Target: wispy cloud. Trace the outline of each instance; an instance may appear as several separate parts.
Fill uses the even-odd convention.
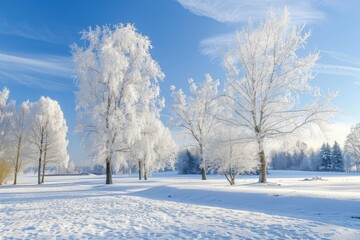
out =
[[[37,88],[41,88],[51,90],[59,90],[59,91],[68,89],[72,83],[73,68],[71,58],[62,56],[47,55],[37,56],[28,56],[12,55],[4,53],[0,53],[0,82],[6,83],[7,82],[11,82]]]
[[[334,75],[347,76],[360,79],[360,68],[338,65],[318,64],[317,64],[314,69],[314,71],[318,73],[329,74]]]
[[[238,24],[242,24],[246,22],[250,19],[256,21],[264,18],[269,10],[270,9],[282,11],[284,7],[288,7],[291,13],[292,21],[297,24],[302,24],[320,21],[326,18],[325,14],[320,10],[321,6],[329,5],[328,1],[322,0],[306,0],[302,1],[282,0],[254,0],[250,1],[242,0],[204,0],[200,1],[196,0],[177,0],[184,8],[197,15],[207,17],[215,20],[219,22],[234,24],[234,28],[238,28]],[[234,31],[227,34],[212,37],[205,39],[200,42],[200,51],[204,54],[214,58],[221,56],[228,50],[227,47],[233,43],[235,39],[235,29]]]
[[[200,42],[200,51],[201,53],[210,57],[213,58],[221,57],[228,51],[229,47],[235,44],[236,35],[235,31],[234,33],[221,35],[210,38],[205,39]]]
[[[344,1],[336,0],[305,0],[301,1],[285,0],[254,0],[250,1],[244,0],[177,0],[184,8],[197,15],[207,17],[215,20],[219,22],[234,24],[234,28],[239,26],[236,24],[242,24],[246,22],[250,19],[257,21],[262,19],[266,16],[266,12],[270,9],[282,11],[283,7],[288,7],[290,11],[293,23],[298,24],[303,24],[317,22],[327,18],[323,10],[327,8],[337,8],[348,7],[354,2],[350,1],[345,4]],[[321,55],[325,55],[340,63],[335,65],[321,64],[317,64],[314,71],[318,73],[325,74],[337,75],[355,79],[358,84],[360,77],[360,60],[349,55],[343,53],[332,51],[321,51]],[[200,52],[212,58],[222,57],[236,41],[236,30],[234,29],[233,32],[226,34],[210,37],[203,40],[199,43]]]
[[[337,60],[341,62],[349,64],[354,65],[360,66],[360,59],[349,55],[350,54],[347,54],[335,51],[321,50],[322,55],[326,54],[328,56],[335,60]]]
[[[296,1],[290,0],[254,0],[250,1],[244,0],[204,0],[200,1],[196,0],[177,0],[181,5],[196,15],[208,17],[220,22],[235,23],[247,22],[249,18],[256,20],[263,19],[265,16],[267,11],[271,8],[275,10],[282,9],[286,6],[290,8],[293,20],[298,23],[306,23],[319,21],[324,19],[325,17],[324,13],[318,8],[321,4],[325,5],[327,1],[313,0]]]
[[[50,43],[65,43],[67,44],[72,41],[71,35],[64,29],[57,27],[55,32],[49,29],[48,25],[30,25],[27,21],[23,21],[20,23],[14,23],[10,24],[4,19],[0,19],[0,35],[6,35],[15,36],[27,39],[42,41]]]
[[[319,73],[332,75],[336,75],[345,77],[350,78],[353,80],[355,79],[354,83],[357,85],[360,85],[360,59],[352,56],[348,54],[335,51],[322,50],[321,53],[322,56],[327,56],[334,60],[335,60],[340,63],[336,65],[326,64],[317,64],[315,67],[314,71]]]

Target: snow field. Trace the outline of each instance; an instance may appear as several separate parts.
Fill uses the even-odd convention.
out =
[[[36,186],[36,176],[21,176],[19,186],[0,186],[0,239],[152,239],[358,239],[360,235],[360,219],[354,218],[360,215],[360,194],[358,190],[360,175],[280,171],[273,171],[269,176],[273,184],[256,184],[256,176],[245,176],[239,179],[236,186],[229,186],[221,176],[211,176],[207,182],[199,180],[199,176],[182,176],[166,173],[156,174],[147,182],[139,182],[135,176],[115,176],[114,185],[108,186],[104,185],[104,176],[70,176],[48,177],[44,185]],[[301,181],[305,178],[316,175],[321,176],[324,181]],[[27,182],[32,184],[21,184]]]

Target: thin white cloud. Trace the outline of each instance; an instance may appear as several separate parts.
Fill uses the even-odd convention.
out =
[[[311,146],[315,148],[320,148],[320,147],[324,142],[328,142],[332,144],[336,141],[343,147],[347,136],[350,132],[351,126],[355,125],[355,121],[337,121],[330,124],[326,127],[325,126],[324,132],[319,132],[310,134],[312,135],[307,139],[311,139],[308,142],[309,146]]]
[[[207,17],[215,20],[219,22],[237,24],[247,22],[250,18],[255,21],[263,19],[269,9],[278,10],[282,11],[283,7],[288,7],[291,13],[292,21],[296,24],[303,24],[321,21],[327,18],[322,10],[326,8],[340,8],[344,6],[344,1],[334,0],[305,0],[301,1],[285,0],[254,0],[250,1],[244,0],[177,0],[184,8],[197,15]],[[355,58],[343,53],[332,51],[321,51],[322,54],[325,54],[335,60],[342,62],[343,64],[332,65],[322,64],[317,64],[314,71],[318,73],[325,74],[336,75],[358,79],[360,79],[360,59]],[[236,30],[230,33],[216,36],[205,39],[200,42],[200,52],[212,58],[222,57],[234,43],[236,38]],[[355,3],[350,1],[345,5],[348,6]]]
[[[4,19],[0,19],[0,35],[4,35],[15,36],[27,39],[47,42],[50,43],[56,43],[60,44],[67,43],[71,42],[71,37],[66,29],[57,27],[55,32],[51,30],[45,25],[30,25],[27,21],[23,21],[20,23],[14,23],[10,24]]]
[[[235,42],[236,33],[232,33],[230,34],[226,34],[217,36],[210,38],[205,39],[200,42],[200,52],[203,54],[208,56],[212,58],[222,57],[229,49],[229,46],[232,46]]]
[[[313,0],[296,1],[290,0],[254,0],[250,1],[246,0],[201,0],[203,1],[195,0],[177,0],[181,5],[196,15],[208,17],[220,22],[235,23],[247,22],[250,18],[254,20],[263,19],[270,8],[277,10],[283,9],[285,7],[289,7],[292,14],[293,21],[297,23],[308,23],[323,20],[325,17],[324,13],[319,9],[319,2],[323,2],[325,1]]]
[[[27,56],[12,55],[4,53],[0,53],[0,82],[4,83],[9,82],[14,82],[18,84],[51,90],[65,90],[71,87],[73,70],[72,62],[70,57],[56,56],[49,55],[35,56],[31,57]]]
[[[325,54],[335,60],[339,60],[338,61],[353,65],[357,65],[360,66],[360,59],[349,55],[350,54],[347,54],[335,51],[322,50],[321,53],[324,54]]]
[[[360,79],[360,68],[356,67],[352,67],[339,65],[333,65],[321,64],[317,64],[314,69],[315,72],[325,74],[335,75],[353,77],[351,78],[356,78]]]
[[[354,66],[341,65],[321,64],[315,64],[314,72],[322,74],[334,75],[347,77],[353,79],[358,79],[359,81],[355,81],[354,84],[360,85],[360,60],[349,55],[343,53],[332,51],[321,51],[322,54],[326,54],[332,58],[345,64],[350,64]],[[223,56],[235,42],[236,37],[236,33],[220,35],[210,38],[205,39],[200,42],[200,52],[205,55],[215,59]]]

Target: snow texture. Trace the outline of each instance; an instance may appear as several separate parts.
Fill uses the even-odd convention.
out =
[[[7,185],[0,188],[0,236],[6,239],[100,239],[245,239],[358,239],[360,235],[360,195],[358,188],[360,181],[360,174],[283,171],[269,171],[273,183],[259,184],[256,176],[242,176],[238,181],[238,185],[230,186],[222,176],[210,176],[207,182],[198,180],[198,176],[183,176],[172,173],[156,173],[151,180],[144,182],[137,181],[135,176],[114,176],[114,185],[103,185],[103,176],[65,176],[49,177],[48,182],[43,185],[35,185],[37,177],[21,175],[18,186]],[[328,181],[302,181],[315,176],[320,177]]]

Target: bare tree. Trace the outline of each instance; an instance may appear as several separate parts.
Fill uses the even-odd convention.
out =
[[[230,185],[234,185],[236,177],[241,174],[246,173],[250,173],[254,171],[257,167],[257,163],[258,162],[254,161],[256,152],[253,143],[245,143],[239,140],[239,135],[241,134],[238,129],[228,124],[221,124],[216,127],[215,134],[212,135],[212,138],[209,142],[209,146],[206,151],[206,154],[208,158],[210,167],[214,170],[221,174],[223,174],[228,181]]]
[[[346,160],[346,166],[345,166],[347,171],[360,171],[360,123],[357,124],[351,128],[351,132],[348,135],[345,142],[345,149],[344,147]]]
[[[303,34],[303,27],[292,26],[289,13],[286,8],[281,16],[271,11],[267,14],[266,20],[254,28],[250,21],[247,27],[237,33],[235,47],[229,51],[224,60],[227,74],[225,97],[228,109],[232,111],[232,117],[223,120],[240,128],[251,135],[251,139],[257,142],[258,148],[258,158],[260,162],[260,171],[259,182],[265,183],[267,180],[266,176],[267,162],[264,150],[264,140],[271,138],[277,138],[292,133],[301,128],[314,124],[318,125],[324,121],[330,113],[334,111],[330,103],[334,94],[321,98],[318,89],[309,85],[309,80],[313,79],[312,68],[318,58],[318,53],[312,53],[304,57],[299,57],[296,52],[305,46],[307,40],[310,36],[310,32]],[[300,103],[300,98],[305,95],[312,97],[313,101],[307,104]]]
[[[208,138],[213,134],[213,129],[218,122],[219,109],[217,103],[218,102],[213,100],[218,96],[218,91],[219,81],[213,81],[210,75],[206,73],[206,78],[203,84],[199,88],[191,78],[189,81],[191,96],[187,97],[181,89],[175,92],[175,87],[172,85],[172,95],[174,102],[172,105],[172,109],[175,117],[172,120],[175,124],[183,129],[184,133],[190,136],[193,141],[194,141],[200,152],[200,165],[202,176],[202,180],[206,180],[207,164],[204,153],[205,151]]]

